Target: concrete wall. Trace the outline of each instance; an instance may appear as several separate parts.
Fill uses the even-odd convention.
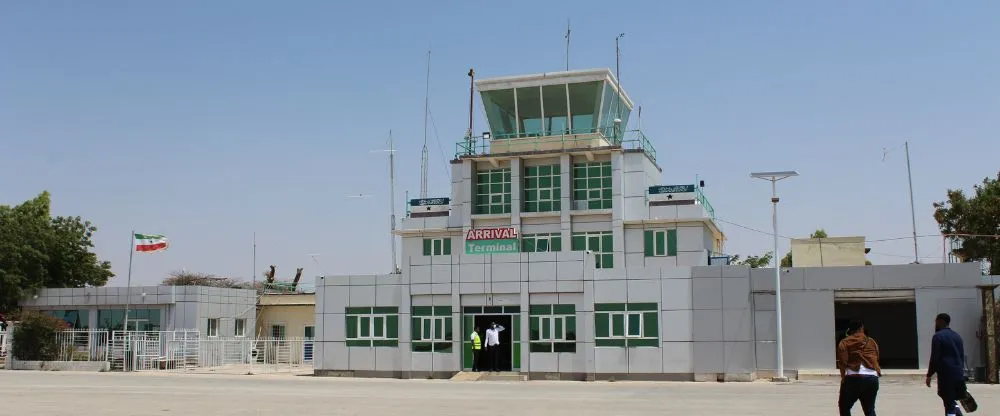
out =
[[[261,337],[272,337],[272,325],[285,325],[286,338],[301,338],[305,336],[305,326],[316,326],[316,316],[315,305],[271,305],[267,306],[261,306],[258,317],[258,323],[255,334]]]
[[[843,266],[864,266],[866,262],[864,237],[835,237],[827,238],[791,239],[791,249],[795,267],[820,267]]]
[[[920,368],[926,368],[935,315],[942,312],[951,314],[953,321],[952,326],[965,340],[966,353],[971,366],[979,365],[980,357],[976,332],[981,314],[981,308],[976,286],[981,280],[978,263],[957,264],[893,265],[858,267],[793,268],[781,269],[782,292],[784,349],[784,363],[787,370],[835,369],[835,344],[834,300],[837,290],[852,289],[882,290],[901,289],[913,289],[916,302],[919,363]],[[757,363],[759,370],[771,370],[775,368],[775,354],[774,269],[750,269],[755,314]]]
[[[448,374],[461,370],[461,306],[521,305],[521,372],[544,377],[553,374],[574,378],[582,376],[689,380],[744,380],[773,372],[775,365],[775,321],[774,270],[727,266],[597,269],[583,268],[583,253],[577,252],[492,256],[457,256],[460,264],[409,264],[402,275],[325,277],[317,282],[317,370],[391,376],[410,376],[434,373]],[[782,269],[785,370],[833,370],[835,362],[835,298],[840,290],[912,289],[916,305],[921,367],[926,365],[933,318],[939,311],[952,314],[954,328],[965,338],[970,365],[979,365],[979,355],[975,335],[979,314],[977,285],[981,280],[977,264],[952,264]],[[594,303],[656,302],[659,306],[659,347],[596,347],[594,343]],[[577,353],[530,353],[527,347],[529,306],[533,304],[574,304],[577,311]],[[344,307],[399,306],[399,347],[346,347]],[[454,342],[452,353],[414,353],[410,351],[410,306],[452,305]]]

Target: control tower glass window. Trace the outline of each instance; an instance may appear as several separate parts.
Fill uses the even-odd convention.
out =
[[[567,86],[564,83],[559,85],[548,85],[542,87],[542,107],[544,119],[544,126],[546,134],[550,136],[564,135],[569,132],[569,122]]]
[[[572,175],[574,208],[575,210],[598,209],[612,209],[612,182],[611,161],[604,162],[594,162],[574,163]]]
[[[571,124],[572,133],[577,134],[585,134],[597,131],[598,125],[598,121],[601,107],[602,89],[603,82],[598,81],[593,82],[579,83],[568,84],[568,88],[570,104]]]
[[[510,168],[497,168],[499,169],[482,170],[477,172],[476,176],[475,209],[475,214],[509,214],[511,211],[511,172]]]
[[[529,166],[524,168],[524,204],[523,208],[525,212],[548,212],[561,210],[561,180],[560,165]]]
[[[517,127],[516,111],[514,89],[506,89],[504,90],[498,90],[486,91],[482,93],[485,109],[490,126],[491,131],[496,138],[502,139],[516,137]]]
[[[520,137],[536,137],[544,135],[541,101],[541,87],[516,88],[517,113],[520,135]]]

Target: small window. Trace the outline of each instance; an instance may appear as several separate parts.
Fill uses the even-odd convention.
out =
[[[207,321],[207,337],[217,337],[219,334],[219,330],[220,322],[219,318],[209,318]]]
[[[315,338],[315,327],[313,326],[305,326],[304,329],[304,338],[307,339],[311,340]]]
[[[276,339],[282,340],[286,338],[286,329],[285,325],[281,324],[271,324],[271,338]]]
[[[435,239],[423,239],[423,255],[428,256],[451,255],[451,238],[437,238]]]
[[[649,257],[672,256],[677,256],[677,229],[672,229],[668,230],[644,230],[644,246],[645,256]]]
[[[234,330],[234,335],[237,337],[244,337],[245,335],[246,323],[246,319],[235,319]]]

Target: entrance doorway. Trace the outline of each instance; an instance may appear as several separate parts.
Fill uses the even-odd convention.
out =
[[[852,319],[862,319],[868,334],[878,343],[880,352],[880,364],[883,369],[919,369],[918,340],[916,306],[914,300],[894,299],[889,300],[879,299],[867,299],[865,300],[844,300],[836,302],[834,310],[835,316],[836,340],[838,344],[846,335],[847,326]]]
[[[486,330],[490,328],[493,323],[504,329],[498,333],[498,338],[499,344],[495,351],[485,350],[481,357],[479,368],[485,370],[489,370],[493,369],[493,363],[489,361],[496,353],[496,363],[498,371],[512,371],[513,367],[512,340],[513,328],[512,315],[476,315],[474,318],[474,325],[480,328],[482,341],[485,349],[486,337]]]

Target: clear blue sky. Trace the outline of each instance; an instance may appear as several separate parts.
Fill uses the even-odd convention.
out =
[[[560,70],[564,65],[565,19],[573,20],[571,68],[614,67],[614,37],[622,31],[622,83],[643,110],[642,128],[656,145],[666,184],[690,183],[700,174],[720,218],[752,228],[770,230],[769,184],[748,178],[749,171],[797,169],[803,176],[781,183],[780,234],[799,237],[823,227],[832,235],[866,235],[870,240],[907,236],[911,231],[904,157],[899,149],[882,162],[882,150],[910,141],[919,234],[938,234],[930,206],[950,187],[968,187],[998,171],[1000,111],[999,3],[991,1],[944,2],[927,0],[811,2],[796,1],[504,2],[394,2],[266,1],[76,2],[3,2],[0,14],[0,203],[16,204],[44,190],[52,191],[55,214],[83,216],[97,224],[96,250],[119,274],[110,284],[125,285],[130,231],[167,234],[173,243],[169,252],[135,258],[133,284],[156,284],[168,271],[180,269],[251,278],[253,232],[257,234],[257,271],[276,263],[280,277],[290,277],[295,267],[305,267],[308,275],[385,272],[389,269],[387,164],[382,150],[390,128],[398,139],[399,209],[403,209],[403,191],[418,192],[426,50],[432,47],[430,193],[442,197],[450,192],[447,163],[466,128],[468,67],[487,77]],[[728,235],[727,253],[759,254],[770,250],[770,236],[722,223]],[[912,241],[871,243],[874,263],[908,263]],[[941,238],[921,238],[921,255],[940,262]],[[344,197],[360,193],[373,195],[368,200]],[[477,131],[486,125],[477,109]]]

